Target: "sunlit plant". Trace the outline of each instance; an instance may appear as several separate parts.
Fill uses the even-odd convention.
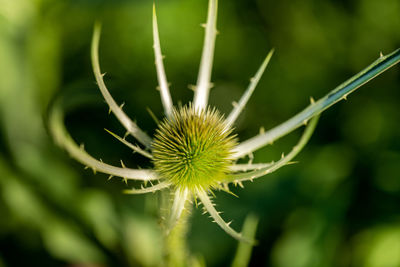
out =
[[[209,0],[207,22],[205,26],[205,38],[197,83],[195,90],[193,101],[181,107],[174,106],[170,94],[169,87],[164,69],[155,9],[153,6],[153,35],[156,70],[165,118],[159,123],[154,136],[150,137],[133,122],[113,99],[105,85],[99,64],[98,52],[100,36],[100,25],[95,26],[92,42],[91,52],[94,75],[100,90],[110,109],[127,131],[127,135],[122,138],[110,132],[116,138],[134,151],[149,159],[153,163],[154,169],[128,169],[122,162],[122,167],[111,166],[90,156],[83,147],[76,144],[67,132],[63,124],[63,113],[60,106],[55,105],[50,114],[50,130],[58,145],[66,149],[72,157],[95,171],[143,182],[143,187],[124,191],[130,194],[140,194],[165,190],[171,190],[173,195],[165,225],[167,235],[180,220],[185,209],[194,201],[198,205],[202,204],[204,208],[218,225],[227,233],[238,240],[252,243],[254,240],[231,228],[229,223],[225,222],[216,209],[211,198],[214,190],[229,191],[229,184],[242,186],[243,182],[250,181],[275,171],[281,167],[291,163],[292,159],[301,151],[311,136],[321,112],[346,97],[358,88],[400,61],[400,51],[397,50],[386,56],[381,55],[378,59],[365,69],[333,90],[317,101],[312,100],[309,106],[285,122],[240,143],[234,132],[234,124],[256,87],[273,54],[273,49],[268,53],[243,95],[226,117],[215,108],[208,105],[215,41],[217,34],[216,24],[217,20],[217,0]],[[303,125],[306,126],[304,133],[295,147],[286,155],[274,162],[253,164],[251,160],[247,163],[237,163],[239,159],[243,158]],[[139,142],[134,145],[125,139],[128,134],[132,136]]]

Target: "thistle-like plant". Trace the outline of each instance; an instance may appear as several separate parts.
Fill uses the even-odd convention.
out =
[[[124,193],[141,194],[166,189],[174,193],[167,221],[167,232],[173,228],[179,220],[185,207],[192,199],[201,204],[219,226],[230,235],[239,240],[252,241],[233,229],[222,218],[214,206],[210,196],[213,190],[222,190],[229,191],[229,184],[240,185],[244,182],[256,179],[272,172],[288,164],[303,148],[311,136],[321,112],[341,100],[364,84],[400,61],[400,51],[397,50],[386,56],[381,55],[376,61],[317,101],[311,100],[311,104],[293,117],[270,130],[242,142],[238,141],[232,127],[254,91],[273,54],[273,49],[269,52],[241,98],[234,106],[231,112],[225,118],[216,108],[208,107],[208,100],[213,61],[215,39],[217,35],[217,0],[209,0],[207,23],[205,27],[205,38],[199,72],[193,102],[181,107],[174,107],[164,69],[159,37],[155,8],[153,6],[153,31],[155,62],[159,87],[165,118],[160,122],[153,139],[140,129],[136,123],[131,120],[114,100],[107,89],[99,66],[98,51],[100,35],[100,25],[95,26],[92,42],[91,53],[94,74],[100,90],[111,111],[126,129],[128,134],[135,138],[139,144],[129,143],[124,137],[120,137],[110,132],[113,136],[136,152],[149,159],[154,164],[154,169],[132,169],[125,167],[121,161],[122,167],[111,166],[90,156],[82,146],[78,146],[68,134],[62,122],[62,111],[57,105],[53,108],[50,117],[50,130],[58,145],[66,149],[72,157],[95,171],[144,182],[142,188],[128,190]],[[299,141],[288,154],[275,162],[238,164],[238,160],[288,134],[302,125],[306,126],[304,133]]]

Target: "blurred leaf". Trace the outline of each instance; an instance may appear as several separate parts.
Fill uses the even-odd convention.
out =
[[[387,226],[377,227],[365,230],[355,237],[353,241],[355,255],[353,264],[354,266],[375,267],[385,266],[386,267],[395,267],[400,265],[400,227],[397,225],[389,225]]]
[[[46,247],[51,254],[56,257],[74,263],[101,263],[105,261],[105,259],[100,250],[77,229],[72,225],[67,222],[60,221],[56,219],[49,220],[43,234],[44,242]]]
[[[154,220],[148,217],[136,215],[137,216],[130,216],[123,219],[123,234],[126,253],[133,262],[138,261],[144,266],[157,266],[160,264],[162,257],[162,235],[161,230]]]
[[[83,218],[88,222],[93,229],[97,238],[103,243],[103,245],[110,249],[115,249],[120,241],[119,242],[120,237],[116,228],[119,224],[119,219],[114,208],[112,204],[112,200],[104,193],[100,191],[96,190],[89,190],[84,193],[80,202],[80,206]]]

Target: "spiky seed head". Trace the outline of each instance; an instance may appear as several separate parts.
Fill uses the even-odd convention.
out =
[[[209,108],[202,111],[196,111],[190,104],[172,112],[172,116],[160,123],[154,137],[154,141],[152,146],[153,158],[155,169],[161,177],[168,180],[178,188],[200,189],[206,189],[216,186],[227,174],[232,163],[232,150],[236,144],[235,136],[232,135],[232,129],[228,129],[224,119],[216,109]]]

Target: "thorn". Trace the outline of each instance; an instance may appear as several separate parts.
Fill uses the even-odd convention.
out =
[[[231,226],[229,225],[233,222],[231,221],[230,221],[226,223],[227,226]]]
[[[196,91],[196,86],[191,84],[189,84],[188,87],[190,90],[195,91]]]
[[[86,166],[85,165],[84,170],[86,170],[90,167],[88,166]]]
[[[313,104],[315,103],[315,101],[313,97],[310,97],[310,103]]]
[[[307,125],[308,121],[309,120],[304,120],[303,123],[305,125]]]
[[[115,176],[111,175],[110,175],[107,180],[109,181],[110,180]]]
[[[125,103],[123,103],[119,106],[122,111],[123,106],[124,108]]]
[[[210,200],[212,201],[213,198],[216,198],[216,196],[213,191],[210,191],[211,196],[210,194]],[[213,205],[215,205],[214,203]]]
[[[126,168],[126,167],[122,160],[120,160],[120,161],[122,168]]]
[[[237,198],[239,198],[239,196],[234,193],[230,191],[226,191],[227,193]]]
[[[384,56],[382,52],[380,52],[380,58],[383,58]]]
[[[348,93],[347,95],[346,93],[343,97],[344,100],[347,100]]]
[[[200,24],[201,27],[206,28],[206,23],[201,23],[203,24]]]
[[[250,79],[250,82],[254,82],[255,80],[254,76],[253,78],[252,76]]]
[[[156,123],[157,125],[159,124],[159,120],[158,119],[149,107],[146,107],[147,112],[149,113],[152,118]]]
[[[281,159],[283,159],[285,156],[283,152],[281,155]]]
[[[259,134],[264,134],[265,132],[265,128],[264,127],[260,127]]]
[[[106,72],[105,71],[104,73],[100,75],[103,77],[106,75]]]
[[[81,143],[80,145],[80,149],[83,150],[84,150],[84,143]]]
[[[253,163],[254,158],[254,154],[253,153],[249,153],[251,154],[248,154],[249,159],[248,163],[249,165]]]
[[[160,91],[160,86],[156,86],[156,90],[159,91]]]
[[[214,83],[210,82],[209,85],[209,89],[211,89],[216,85]]]
[[[92,168],[93,173],[95,176],[96,172],[96,169],[94,168]]]
[[[123,180],[126,185],[128,184],[128,179],[125,177],[123,177]]]
[[[223,186],[226,191],[229,191],[229,185],[226,183],[224,183]]]
[[[163,61],[166,57],[165,55],[162,55],[161,59],[162,58]]]
[[[239,181],[238,184],[241,188],[244,188],[243,184],[241,184],[243,183]]]
[[[108,114],[110,115],[112,111],[111,107],[109,107]]]
[[[124,135],[123,138],[124,139],[130,134],[128,130]]]
[[[235,109],[238,105],[239,104],[235,101],[234,102],[233,100],[232,105]]]

